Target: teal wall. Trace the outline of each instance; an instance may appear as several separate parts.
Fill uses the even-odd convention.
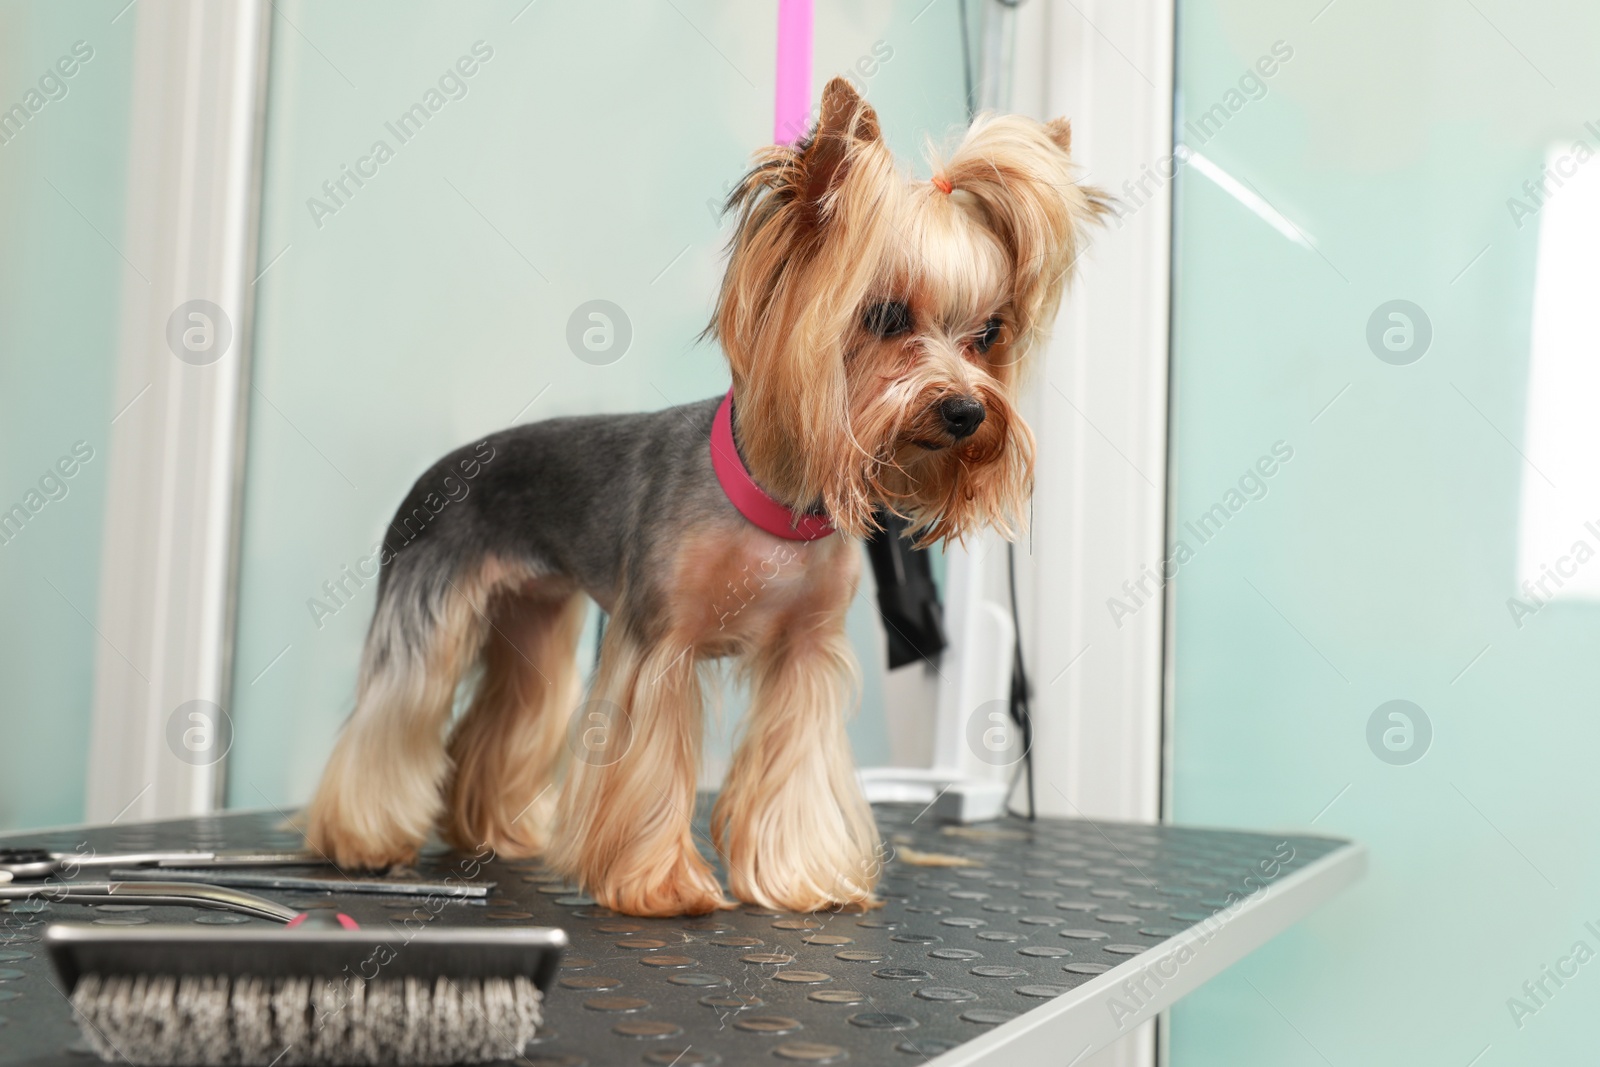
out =
[[[21,528],[5,527],[0,541],[0,734],[11,757],[0,777],[0,830],[82,820],[96,637],[95,628],[109,422],[128,397],[114,396],[115,339],[122,286],[145,284],[120,254],[134,10],[115,18],[127,0],[78,4],[0,2],[0,113],[19,105],[34,111],[25,122],[0,125],[0,512],[20,505],[31,515]],[[71,462],[73,445],[81,441],[87,464]],[[71,478],[51,473],[64,456]],[[54,65],[65,56],[71,75],[63,78]]]
[[[370,550],[410,482],[442,452],[512,423],[574,413],[652,409],[717,394],[728,384],[721,353],[695,340],[711,309],[726,232],[714,211],[757,147],[771,140],[776,4],[700,0],[469,4],[278,2],[274,19],[258,316],[249,443],[229,804],[297,804],[310,793],[336,731],[352,706],[356,662],[374,601],[371,583],[330,616],[316,617],[307,602]],[[855,69],[897,152],[919,153],[924,135],[945,136],[963,117],[956,5],[864,3],[825,0],[817,6],[815,79]],[[581,362],[565,345],[567,319],[580,304],[600,298],[622,306],[634,331],[626,356],[605,367]],[[882,655],[867,601],[859,601],[850,623],[867,670],[866,712],[853,728],[858,757],[880,763],[888,756],[875,665]],[[478,42],[493,53],[405,145],[385,129]],[[306,204],[383,138],[394,155],[331,216]]]
[[[1600,793],[1594,769],[1600,738],[1600,605],[1580,598],[1560,599],[1518,628],[1511,616],[1523,499],[1544,477],[1527,461],[1530,328],[1541,220],[1514,222],[1507,201],[1539,173],[1548,145],[1600,144],[1583,123],[1600,117],[1600,7],[1574,2],[1311,0],[1179,0],[1179,127],[1210,109],[1277,40],[1293,49],[1254,101],[1241,96],[1215,136],[1179,135],[1302,229],[1315,251],[1284,238],[1191,164],[1178,169],[1173,384],[1174,535],[1218,500],[1278,441],[1294,449],[1259,499],[1245,503],[1180,569],[1177,577],[1172,812],[1181,823],[1312,830],[1360,839],[1372,849],[1366,881],[1183,1002],[1172,1014],[1172,1062],[1180,1067],[1575,1064],[1592,1062],[1600,967],[1592,962],[1535,1002],[1521,988],[1583,943],[1600,952],[1600,864]],[[1367,320],[1380,305],[1399,298],[1418,304],[1432,323],[1432,344],[1419,361],[1393,366],[1367,347]],[[1422,758],[1401,765],[1380,760],[1366,733],[1378,706],[1399,698],[1421,707],[1433,731]],[[1509,997],[1537,1010],[1514,1019]]]

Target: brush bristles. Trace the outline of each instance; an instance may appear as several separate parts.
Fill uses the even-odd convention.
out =
[[[510,1059],[519,1056],[541,1022],[541,993],[526,978],[469,980],[355,979],[255,978],[85,975],[71,995],[86,1040],[104,1060],[146,1065],[404,1065],[447,1064]]]

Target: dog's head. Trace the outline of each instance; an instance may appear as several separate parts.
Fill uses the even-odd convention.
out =
[[[986,523],[1010,534],[1024,511],[1031,484],[1033,439],[1014,405],[1021,371],[1052,320],[1088,223],[1106,209],[1100,194],[1075,182],[1068,123],[988,116],[977,118],[949,160],[933,159],[934,180],[914,181],[899,172],[882,138],[876,114],[842,78],[825,87],[818,126],[801,143],[764,150],[729,200],[739,219],[711,332],[720,339],[732,367],[740,445],[754,477],[771,493],[801,509],[822,506],[839,529],[858,536],[873,529],[878,504],[908,517],[924,541],[957,536]]]

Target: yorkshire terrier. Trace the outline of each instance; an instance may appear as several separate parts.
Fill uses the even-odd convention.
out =
[[[927,182],[898,172],[873,111],[842,78],[826,86],[816,127],[800,143],[763,149],[728,201],[738,220],[709,334],[722,344],[732,371],[729,394],[648,414],[561,418],[507,429],[441,459],[413,487],[386,534],[378,601],[362,659],[357,700],[305,817],[308,842],[344,867],[383,867],[412,860],[435,827],[451,844],[510,857],[541,855],[605,907],[642,917],[699,914],[730,905],[692,830],[702,729],[701,671],[710,660],[734,656],[750,689],[750,707],[710,825],[733,898],[796,913],[871,902],[880,863],[877,830],[854,773],[845,722],[859,676],[844,624],[859,576],[860,539],[877,528],[880,507],[904,517],[921,544],[989,526],[1013,537],[1030,491],[1034,438],[1015,407],[1020,373],[1051,323],[1088,224],[1107,208],[1100,194],[1076,181],[1067,122],[981,115]],[[596,673],[582,708],[575,656],[588,597],[609,614]],[[475,491],[446,509],[425,502],[457,474],[475,475]],[[459,681],[473,669],[471,704],[450,728]]]

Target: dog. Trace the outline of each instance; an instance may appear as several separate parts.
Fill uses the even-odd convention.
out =
[[[378,868],[411,861],[434,829],[453,845],[513,857],[540,856],[607,908],[637,916],[701,914],[732,905],[697,845],[693,823],[702,728],[702,673],[711,661],[731,657],[750,690],[750,706],[710,825],[734,899],[792,913],[872,904],[881,858],[875,822],[855,777],[845,725],[859,673],[844,627],[859,576],[860,539],[876,529],[883,508],[902,516],[921,545],[989,526],[1014,537],[1031,491],[1034,438],[1015,407],[1021,373],[1051,323],[1089,225],[1108,208],[1102,195],[1076,180],[1067,121],[980,115],[928,181],[898,171],[873,110],[843,78],[826,85],[815,128],[800,143],[764,148],[727,202],[737,223],[711,325],[732,369],[728,395],[646,414],[559,418],[505,430],[445,457],[415,483],[385,537],[376,610],[363,652],[356,702],[304,817],[307,842],[343,867]],[[595,674],[584,701],[574,660],[589,598],[609,615]],[[426,503],[446,477],[472,474],[476,491],[434,515]],[[471,677],[470,703],[451,725],[459,683]]]

